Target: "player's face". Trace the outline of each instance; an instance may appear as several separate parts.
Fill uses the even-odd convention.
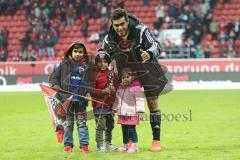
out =
[[[134,77],[135,76],[132,76],[127,73],[123,73],[122,78],[122,83],[124,86],[128,86],[132,81],[133,83]]]
[[[83,57],[84,53],[84,49],[83,48],[79,48],[77,49],[73,49],[72,54],[72,58],[76,61],[78,61]]]
[[[108,67],[108,63],[105,59],[101,59],[97,64],[98,68],[103,71],[104,69],[105,71]]]
[[[115,30],[120,37],[125,37],[127,35],[128,31],[128,26],[129,22],[124,18],[126,17],[121,17],[120,19],[114,20],[112,22],[114,30]]]

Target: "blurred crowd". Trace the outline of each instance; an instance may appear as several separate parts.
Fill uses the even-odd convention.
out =
[[[168,43],[162,44],[166,51],[166,52],[163,56],[164,59],[170,52],[170,55],[182,56],[185,58],[209,58],[212,54],[216,53],[220,53],[220,57],[233,57],[237,54],[234,49],[236,40],[239,39],[240,28],[239,17],[234,20],[227,20],[223,19],[218,23],[214,18],[214,9],[215,5],[219,3],[217,0],[197,0],[193,1],[189,0],[177,1],[172,0],[170,1],[164,0],[162,4],[157,5],[155,8],[158,21],[154,23],[154,27],[157,31],[161,31],[161,29],[178,28],[183,28],[184,32],[182,36],[182,40],[183,44],[179,46],[174,46],[174,44]],[[223,4],[230,2],[227,0],[222,1]]]
[[[19,39],[21,43],[21,52],[20,59],[16,58],[15,60],[21,60],[25,61],[30,60],[37,60],[38,57],[55,57],[56,55],[54,47],[58,42],[61,34],[60,29],[61,26],[74,26],[77,19],[81,21],[81,30],[83,37],[88,38],[90,42],[97,43],[103,38],[107,31],[109,26],[109,18],[111,10],[117,8],[124,8],[124,0],[38,0],[0,0],[0,15],[14,15],[20,6],[23,6],[25,12],[25,16],[29,24],[25,32]],[[212,52],[219,52],[222,57],[233,57],[236,55],[235,48],[235,43],[239,36],[240,28],[239,19],[218,22],[214,20],[214,6],[219,2],[215,0],[163,0],[162,2],[155,6],[157,20],[153,25],[156,36],[164,29],[172,29],[181,28],[185,30],[182,36],[182,45],[178,46],[171,43],[164,43],[162,44],[164,52],[162,52],[161,58],[175,58],[168,55],[176,55],[185,58],[196,58],[211,57]],[[6,27],[0,27],[0,60],[5,61],[7,60],[8,53],[7,49],[9,32]],[[89,19],[101,19],[100,30],[99,32],[88,35]],[[147,6],[152,0],[143,0],[143,4]],[[228,0],[223,0],[222,3],[228,3]]]

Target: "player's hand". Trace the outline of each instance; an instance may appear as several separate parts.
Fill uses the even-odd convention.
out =
[[[148,59],[149,61],[151,57],[150,54],[146,51],[142,51],[144,50],[140,49],[141,55],[142,61],[143,59],[142,63],[144,63],[148,61]]]

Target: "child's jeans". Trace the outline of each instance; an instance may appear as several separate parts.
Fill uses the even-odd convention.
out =
[[[88,145],[89,141],[89,135],[88,128],[86,122],[87,121],[86,108],[85,106],[79,106],[79,103],[77,102],[72,102],[67,114],[66,120],[66,124],[64,127],[64,136],[63,138],[64,142],[64,146],[72,146],[73,148],[73,137],[74,119],[74,114],[76,118],[76,119],[78,134],[79,141],[80,147],[85,146],[83,145]]]
[[[97,147],[99,147],[103,145],[103,134],[105,131],[105,143],[107,144],[111,144],[112,138],[112,131],[114,127],[114,119],[113,115],[109,114],[105,114],[99,115],[101,114],[97,114],[95,115],[96,127],[96,134],[95,139],[97,143]]]
[[[138,142],[138,138],[136,130],[136,125],[122,125],[123,140],[123,144],[128,144],[128,143],[130,139],[133,143],[137,143]]]

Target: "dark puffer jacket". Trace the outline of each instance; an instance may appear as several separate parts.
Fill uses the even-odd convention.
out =
[[[85,47],[84,44],[83,44],[79,42],[74,42],[76,43],[71,44],[69,48],[64,52],[64,58],[59,65],[52,73],[49,78],[49,83],[53,86],[58,86],[63,90],[68,92],[72,92],[72,88],[70,82],[70,77],[71,73],[73,70],[73,65],[71,57],[71,53],[73,49],[73,45],[76,44],[81,44],[84,48],[85,56],[77,63],[81,64],[81,70],[83,73],[81,79],[82,77],[81,85],[80,83],[80,88],[77,94],[82,95],[80,96],[85,96],[86,94],[91,92],[92,78],[92,65],[89,61],[88,55]],[[58,92],[57,99],[58,97],[61,102],[65,102],[67,98],[68,98],[72,95],[62,92]],[[87,102],[85,98],[80,97],[79,102],[80,102],[86,105]]]
[[[110,54],[111,58],[116,60],[116,64],[119,75],[122,69],[128,66],[132,67],[138,74],[137,78],[141,83],[144,88],[146,97],[155,97],[159,95],[164,88],[168,81],[165,76],[166,69],[165,71],[162,66],[158,63],[158,59],[161,49],[159,42],[155,38],[147,27],[147,26],[139,22],[137,18],[131,15],[128,15],[129,21],[129,34],[127,38],[128,41],[123,41],[117,34],[112,25],[108,33],[103,40],[102,49],[106,50]],[[148,63],[142,63],[141,53],[140,50],[147,51],[151,57]],[[122,49],[127,49],[122,47],[122,46],[126,47],[127,45],[131,53],[127,53]],[[127,43],[129,44],[123,44]],[[131,58],[131,60],[128,59]]]

